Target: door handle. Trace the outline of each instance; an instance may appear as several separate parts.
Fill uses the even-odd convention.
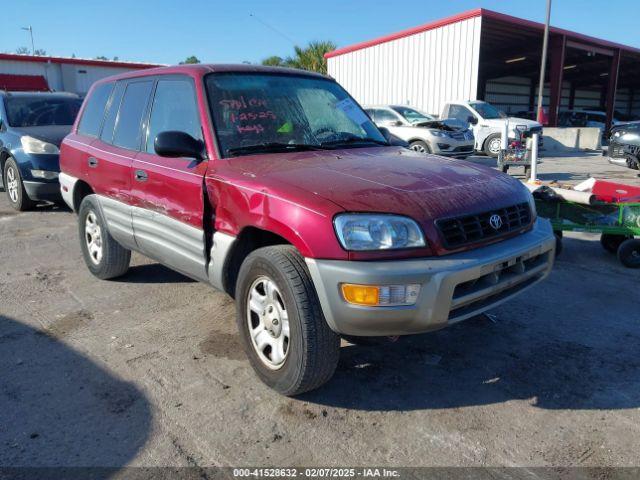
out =
[[[143,182],[147,180],[148,178],[148,176],[146,172],[142,170],[135,170],[134,176],[135,176],[136,181]]]
[[[88,163],[89,167],[93,168],[97,167],[98,163],[98,160],[94,157],[89,157],[88,159]]]

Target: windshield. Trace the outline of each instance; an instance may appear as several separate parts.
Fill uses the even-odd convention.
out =
[[[503,112],[492,105],[488,103],[484,102],[470,102],[470,106],[477,112],[485,119],[496,119],[505,118],[506,116]]]
[[[212,116],[222,156],[226,157],[272,151],[336,148],[355,148],[387,143],[382,134],[363,111],[336,82],[319,78],[286,74],[220,73],[207,76],[206,83]]]
[[[59,125],[66,126],[71,126],[74,122],[82,102],[80,99],[72,97],[66,98],[57,97],[31,96],[11,96],[5,98],[5,106],[8,124],[13,127],[29,127]]]
[[[429,115],[423,113],[411,108],[399,106],[393,106],[392,109],[394,110],[407,120],[409,123],[414,124],[431,121],[435,120],[435,118]]]

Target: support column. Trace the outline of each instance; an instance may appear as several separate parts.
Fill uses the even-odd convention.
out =
[[[609,131],[611,127],[615,108],[616,92],[618,81],[619,68],[621,52],[618,48],[615,52],[611,60],[609,72],[606,99],[606,123],[605,130]]]
[[[549,126],[553,127],[557,126],[558,114],[561,100],[564,62],[566,43],[566,37],[563,35],[554,35],[550,37],[549,50],[550,63],[549,78],[550,82],[549,113],[548,118]]]
[[[574,109],[575,101],[575,95],[576,91],[575,82],[571,82],[570,91],[569,103],[569,107],[567,107],[571,110]]]

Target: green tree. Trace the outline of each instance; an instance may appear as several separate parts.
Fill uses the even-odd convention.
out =
[[[46,56],[46,51],[43,49],[36,49],[34,53],[35,55],[40,56]]]
[[[262,65],[277,66],[284,66],[312,71],[327,74],[327,63],[324,57],[325,54],[336,49],[337,45],[331,41],[312,41],[305,47],[294,46],[294,55],[285,59],[277,56],[272,56],[267,58],[262,61]]]
[[[180,62],[181,66],[183,64],[197,64],[201,63],[199,59],[195,56],[194,55],[187,57],[184,61]]]
[[[16,53],[24,55],[29,54],[31,53],[29,49],[27,47],[21,46],[16,49]]]
[[[261,61],[261,64],[265,66],[284,66],[286,65],[284,59],[279,56],[275,55],[266,58]]]

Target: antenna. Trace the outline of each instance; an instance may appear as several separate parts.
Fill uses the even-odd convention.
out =
[[[264,26],[268,28],[279,35],[284,38],[288,41],[293,45],[297,45],[297,44],[294,40],[284,33],[261,19],[254,14],[249,12],[249,16],[253,18]]]

